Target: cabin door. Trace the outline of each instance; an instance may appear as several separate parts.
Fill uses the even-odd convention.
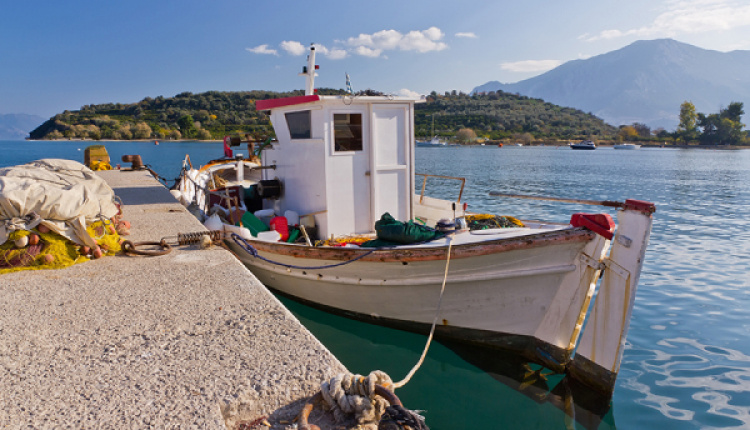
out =
[[[394,218],[400,221],[407,221],[412,217],[410,212],[412,191],[410,164],[412,154],[409,143],[410,124],[408,120],[410,116],[409,105],[387,104],[373,104],[371,112],[371,127],[372,131],[371,154],[372,187],[371,191],[372,201],[372,219],[377,220],[386,212],[390,213]]]
[[[357,111],[353,109],[345,112],[333,112],[333,133],[329,177],[328,218],[329,234],[342,235],[356,233],[368,233],[374,230],[374,221],[371,217],[369,143],[366,120],[367,115],[365,110]]]

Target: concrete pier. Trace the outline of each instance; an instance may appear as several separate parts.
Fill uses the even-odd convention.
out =
[[[204,250],[194,245],[175,247],[169,255],[154,257],[111,256],[79,264],[66,269],[26,271],[0,275],[0,422],[4,428],[142,429],[233,429],[242,421],[252,421],[265,416],[275,429],[290,428],[306,397],[317,392],[320,382],[346,370],[343,365],[284,308],[233,255],[219,246]],[[148,172],[100,171],[124,203],[124,218],[132,223],[130,241],[157,241],[163,237],[204,230],[203,226],[193,217]]]

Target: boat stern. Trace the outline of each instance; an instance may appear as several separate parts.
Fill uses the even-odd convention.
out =
[[[650,235],[655,207],[653,203],[636,200],[627,200],[618,214],[618,229],[615,235],[609,257],[602,262],[604,272],[594,304],[569,369],[570,374],[575,379],[604,393],[612,393],[617,375],[619,371],[640,275]]]

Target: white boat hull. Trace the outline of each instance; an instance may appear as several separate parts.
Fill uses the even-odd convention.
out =
[[[608,241],[592,233],[578,229],[548,233],[535,238],[513,238],[468,244],[457,244],[453,248],[445,290],[438,321],[437,335],[514,350],[553,369],[561,370],[571,358],[599,271],[585,264],[582,254],[598,260],[602,257]],[[252,256],[240,244],[228,241],[232,249],[264,284],[289,296],[355,317],[418,331],[428,331],[435,317],[446,264],[447,248],[413,248],[396,251],[381,250],[352,263],[325,269],[290,268],[269,263]],[[368,250],[339,250],[339,258],[331,258],[337,250],[315,256],[304,256],[305,248],[293,245],[270,245],[252,241],[259,256],[284,264],[306,267],[321,266],[340,263]],[[288,248],[298,248],[297,255],[289,255]]]

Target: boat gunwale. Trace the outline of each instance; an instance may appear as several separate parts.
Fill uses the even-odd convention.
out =
[[[230,158],[222,159],[211,160],[205,164],[194,170],[201,172],[205,171],[209,171],[213,168],[222,165],[227,165],[227,168],[237,167],[236,166],[237,161],[241,161],[245,164],[254,164],[258,166],[249,166],[254,169],[258,167],[263,166],[259,158],[254,156],[253,158],[243,158],[239,160]]]
[[[316,247],[278,242],[278,243],[250,240],[249,242],[257,251],[296,258],[314,260],[325,260],[344,261],[356,259],[369,262],[408,262],[445,260],[448,244],[432,247],[362,248],[330,247]],[[582,227],[563,230],[558,230],[530,235],[496,239],[466,244],[452,245],[451,258],[456,259],[468,258],[505,252],[573,242],[587,242],[595,239],[596,234]]]

